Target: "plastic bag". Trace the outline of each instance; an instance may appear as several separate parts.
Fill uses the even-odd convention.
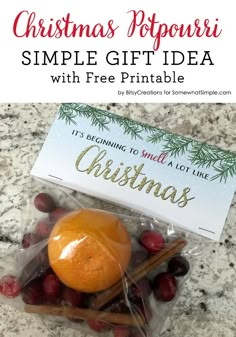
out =
[[[121,337],[157,336],[164,322],[176,300],[186,279],[190,274],[196,258],[202,250],[203,239],[200,241],[198,236],[156,219],[146,217],[134,212],[56,185],[32,179],[27,192],[26,205],[22,213],[22,243],[18,250],[0,260],[0,300],[27,312],[39,314],[45,319],[94,335]]]

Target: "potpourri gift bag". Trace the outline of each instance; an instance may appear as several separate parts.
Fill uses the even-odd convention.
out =
[[[26,205],[22,213],[22,240],[18,250],[0,260],[0,300],[30,314],[37,314],[45,320],[77,329],[95,336],[157,336],[166,318],[174,304],[204,245],[196,235],[179,229],[172,224],[139,214],[131,210],[108,204],[94,199],[80,193],[73,193],[52,183],[31,179],[26,198]]]
[[[62,104],[33,168],[24,193],[25,206],[22,212],[22,235],[20,247],[13,253],[0,259],[0,300],[30,314],[36,314],[46,322],[52,322],[75,329],[94,336],[137,337],[143,336],[154,337],[158,336],[165,320],[176,301],[200,254],[204,254],[204,249],[212,240],[219,240],[236,186],[236,155],[209,145],[122,117],[86,104]]]

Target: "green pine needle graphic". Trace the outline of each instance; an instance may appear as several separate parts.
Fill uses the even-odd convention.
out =
[[[122,128],[124,133],[128,135],[133,139],[138,139],[136,138],[143,139],[141,133],[148,130],[153,128],[144,124],[133,121],[115,114],[110,113],[107,111],[100,110],[96,108],[82,104],[68,103],[62,105],[59,111],[58,119],[65,120],[66,124],[72,124],[70,123],[76,124],[76,117],[81,117],[85,118],[90,119],[92,125],[96,127],[101,131],[105,130],[110,131],[109,124],[116,124]]]
[[[156,129],[149,137],[148,135],[147,141],[152,143],[155,144],[160,143],[165,137],[166,136],[166,132],[163,130]]]
[[[234,177],[236,176],[236,159],[234,158],[234,159],[226,160],[219,162],[218,166],[216,166],[214,167],[216,172],[218,172],[216,175],[211,178],[211,180],[221,179],[219,180],[222,181],[226,182],[229,177],[233,178]]]
[[[59,113],[58,118],[64,120],[66,124],[70,124],[72,123],[76,125],[75,119],[78,115],[77,111],[73,109],[71,108],[73,107],[66,105],[68,104],[63,104],[65,105],[62,105],[59,111]]]
[[[164,146],[164,152],[169,153],[171,156],[176,157],[182,155],[184,155],[188,150],[189,145],[193,142],[191,141],[193,140],[189,139],[175,135],[170,135],[170,136],[165,145]]]

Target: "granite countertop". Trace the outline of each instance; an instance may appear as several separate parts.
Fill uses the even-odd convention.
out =
[[[235,224],[236,214],[236,198],[234,198],[220,242],[209,244],[204,253],[199,259],[191,276],[186,283],[182,293],[170,316],[166,320],[162,335],[164,337],[236,337],[236,228]],[[0,104],[0,258],[15,249],[20,241],[20,225],[23,187],[29,177],[29,173],[45,138],[59,105],[55,104]],[[236,104],[108,104],[97,104],[97,106],[167,130],[201,140],[228,150],[236,151]],[[19,312],[5,304],[0,304],[0,337],[18,337],[22,336],[67,337],[84,336],[76,331],[68,329],[63,329],[50,323],[44,325],[38,318]]]

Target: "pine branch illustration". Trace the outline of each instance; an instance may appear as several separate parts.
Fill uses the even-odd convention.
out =
[[[65,120],[66,124],[72,124],[70,123],[76,124],[75,118],[78,116],[81,117],[86,118],[91,120],[91,124],[98,127],[100,131],[105,129],[109,131],[111,129],[107,126],[111,123],[116,124],[123,128],[125,134],[129,135],[134,139],[138,138],[142,139],[141,133],[144,131],[152,131],[156,129],[146,124],[133,121],[127,118],[122,117],[118,115],[92,107],[88,105],[75,103],[67,103],[62,105],[60,109],[58,118]]]
[[[203,144],[195,143],[192,147],[190,151],[190,157],[191,163],[198,166],[199,167],[205,167],[207,168],[211,166],[216,163],[219,159],[218,155],[216,154],[215,156],[214,152],[209,151],[207,144],[201,143]]]
[[[104,130],[104,129],[108,131],[110,131],[110,129],[107,125],[109,124],[109,120],[103,115],[97,114],[93,112],[91,116],[92,124],[93,126],[97,126],[101,132],[102,131]]]
[[[112,113],[111,113],[107,111],[102,112],[108,117],[111,123],[116,124],[120,126],[122,126],[122,124],[124,117],[122,117],[119,115]]]
[[[109,118],[112,123],[115,123],[126,130],[130,128],[135,129],[135,130],[134,134],[131,130],[131,136],[133,133],[133,137],[139,137],[140,135],[141,132],[150,132],[157,129],[153,127],[143,123],[131,120],[128,118],[118,115],[110,113],[105,111],[104,113],[106,113],[109,117]]]
[[[164,139],[166,143],[167,145],[167,143],[171,143],[172,141],[172,139],[176,139],[176,137],[181,137],[171,133],[167,133],[164,137]]]
[[[76,125],[76,122],[74,118],[78,117],[77,116],[77,112],[72,109],[70,104],[62,104],[59,110],[58,119],[64,120],[66,124],[71,124],[71,123]]]
[[[121,125],[123,127],[124,133],[131,136],[131,139],[135,139],[140,138],[138,139],[143,139],[141,135],[139,134],[143,131],[142,130],[139,126],[139,125],[132,121],[127,119],[124,119]]]
[[[136,122],[125,117],[115,114],[111,113],[107,111],[100,111],[102,110],[98,111],[105,116],[109,122],[110,123],[116,124],[122,128],[123,128],[125,134],[130,135],[132,139],[133,137],[134,139],[138,138],[142,139],[141,134],[140,136],[141,133],[144,129],[144,124]]]
[[[78,109],[78,114],[80,117],[84,117],[91,120],[91,125],[98,127],[99,130],[101,131],[105,130],[110,131],[109,127],[108,126],[110,122],[110,120],[108,116],[105,115],[103,111],[93,107],[86,105],[81,105]]]
[[[85,118],[90,118],[91,111],[93,108],[84,104],[78,104],[74,103],[76,104],[71,104],[71,108],[75,111],[77,112],[77,116]]]
[[[138,121],[138,124],[142,127],[142,131],[146,132],[147,134],[148,132],[151,133],[158,131],[156,130],[163,131],[161,130],[160,130],[154,127],[140,122],[140,124]]]
[[[217,163],[219,162],[223,162],[229,160],[235,156],[231,153],[226,151],[222,151],[218,149],[204,143],[200,144],[196,142],[194,142],[192,147],[190,150],[190,155],[189,160],[190,158],[191,163],[199,167],[203,167],[207,168],[212,167]]]
[[[158,129],[147,138],[147,141],[152,143],[155,144],[159,143],[163,140],[166,135],[166,132],[164,130],[160,130]]]
[[[180,155],[184,155],[188,149],[189,146],[192,142],[192,140],[187,138],[175,135],[172,134],[167,141],[163,148],[164,150],[164,152],[169,153],[171,156],[176,157]]]
[[[218,179],[220,179],[220,182],[224,181],[225,183],[229,177],[234,177],[236,174],[236,160],[234,157],[234,160],[226,162],[221,163],[220,162],[218,167],[215,167],[215,171],[218,172],[215,176],[211,177],[211,181]]]

